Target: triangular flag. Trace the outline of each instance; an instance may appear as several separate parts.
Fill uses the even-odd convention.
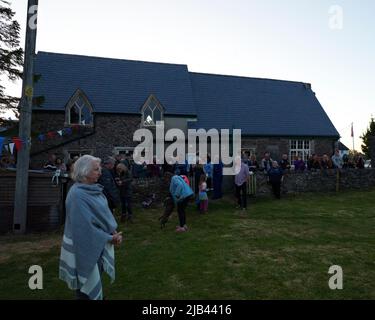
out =
[[[4,145],[5,149],[7,152],[8,154],[10,152],[8,143],[7,145]]]
[[[5,139],[4,137],[0,137],[0,157],[2,154],[3,143]]]
[[[13,137],[12,141],[15,143],[16,149],[18,151],[20,151],[22,147],[23,142],[22,139],[21,139],[17,137]]]
[[[15,143],[9,143],[9,148],[12,155],[13,155]]]
[[[60,130],[56,132],[61,136],[63,136],[63,132],[64,131]]]

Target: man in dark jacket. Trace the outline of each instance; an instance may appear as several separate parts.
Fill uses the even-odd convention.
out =
[[[272,185],[272,189],[274,194],[277,199],[280,199],[281,184],[283,176],[283,171],[279,166],[277,161],[273,161],[272,164],[272,168],[270,168],[268,172],[269,180],[270,184]]]
[[[132,177],[131,173],[127,167],[123,163],[119,163],[116,168],[116,174],[115,181],[117,185],[120,192],[121,204],[122,210],[121,217],[121,221],[123,222],[128,219],[129,223],[133,221],[132,200]]]
[[[120,203],[120,195],[112,173],[113,171],[116,160],[112,157],[108,157],[103,161],[102,166],[102,174],[98,181],[98,183],[104,187],[103,192],[107,199],[108,205],[112,212],[114,208],[118,207]]]
[[[264,155],[264,157],[261,162],[261,165],[262,171],[263,169],[266,174],[272,167],[272,163],[273,161],[271,157],[269,152],[265,152]]]

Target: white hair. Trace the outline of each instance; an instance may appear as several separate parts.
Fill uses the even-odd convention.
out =
[[[86,178],[90,172],[93,168],[93,163],[97,162],[97,163],[101,164],[101,159],[90,155],[85,155],[81,157],[74,163],[73,171],[71,175],[72,179],[77,182],[83,182],[87,179]]]

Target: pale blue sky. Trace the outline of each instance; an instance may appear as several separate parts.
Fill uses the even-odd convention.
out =
[[[61,1],[39,0],[37,50],[148,61],[187,64],[190,71],[309,82],[325,110],[342,136],[342,141],[351,149],[350,125],[354,121],[355,146],[358,150],[361,142],[359,138],[368,125],[371,115],[375,115],[375,36],[375,0],[225,0],[173,0],[108,0],[104,1],[88,0],[67,0]],[[21,23],[23,37],[25,30],[27,0],[12,0],[12,7],[17,13],[16,19]],[[336,4],[343,9],[343,29],[332,29],[329,24],[333,16],[329,9]],[[8,85],[9,93],[19,95],[22,88],[18,85]]]

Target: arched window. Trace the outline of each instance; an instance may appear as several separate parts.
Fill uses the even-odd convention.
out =
[[[145,126],[155,126],[157,121],[162,121],[163,119],[164,109],[163,107],[158,100],[154,95],[150,95],[146,102],[142,108],[142,125]]]
[[[88,99],[82,90],[78,89],[69,101],[66,108],[66,115],[65,120],[67,125],[72,125],[76,124],[84,126],[89,126],[93,125],[93,109]]]

